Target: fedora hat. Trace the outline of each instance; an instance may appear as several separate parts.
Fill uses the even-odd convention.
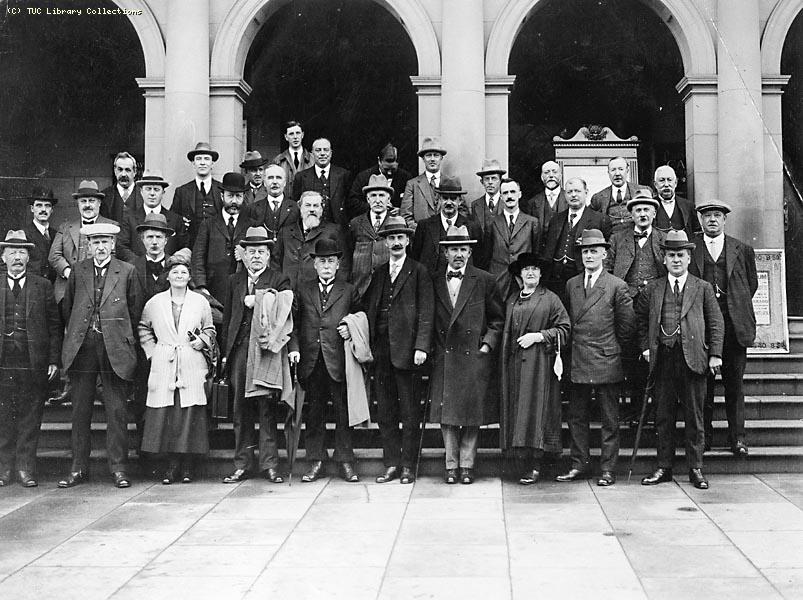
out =
[[[19,197],[19,198],[28,200],[28,203],[32,205],[34,202],[39,201],[49,202],[53,205],[57,205],[58,201],[54,196],[53,189],[44,187],[44,186],[35,185],[31,188],[31,192],[26,196]]]
[[[548,261],[541,259],[537,254],[524,252],[518,255],[516,259],[508,266],[509,273],[513,275],[519,275],[523,268],[529,266],[534,266],[539,268],[543,272],[550,266]]]
[[[467,190],[463,190],[459,178],[451,178],[443,176],[440,181],[439,187],[435,188],[435,192],[440,195],[462,195],[467,194]]]
[[[581,248],[588,247],[601,246],[609,249],[610,245],[605,239],[602,233],[599,229],[584,229],[581,236],[577,241],[577,246]]]
[[[381,174],[371,174],[367,185],[362,187],[363,194],[367,194],[369,191],[376,190],[387,191],[392,197],[396,191],[388,184],[387,178]]]
[[[211,155],[213,162],[217,161],[219,157],[219,153],[213,150],[208,142],[198,142],[193,150],[187,153],[187,157],[189,161],[193,161],[195,156],[199,154]]]
[[[631,198],[626,204],[626,207],[629,212],[635,205],[647,204],[652,206],[657,210],[660,205],[657,199],[654,199],[651,188],[644,186],[639,186]]]
[[[732,210],[730,205],[723,201],[716,199],[712,199],[708,201],[700,204],[696,207],[696,211],[701,214],[706,211],[715,209],[721,211],[726,214],[730,213]]]
[[[689,241],[686,232],[683,230],[677,230],[671,229],[666,235],[665,239],[660,245],[662,249],[669,250],[688,249],[690,250],[695,248],[696,244]]]
[[[120,231],[120,227],[113,222],[95,222],[97,223],[82,226],[80,229],[80,234],[87,237],[106,236],[116,236]]]
[[[219,185],[220,189],[226,191],[234,193],[241,193],[246,191],[247,187],[244,175],[234,172],[229,172],[224,174],[222,181]]]
[[[464,224],[459,227],[451,226],[447,232],[446,237],[439,241],[439,245],[467,245],[476,244],[477,240],[472,239],[469,235],[468,229]]]
[[[497,159],[489,159],[485,158],[483,162],[480,170],[476,174],[481,177],[485,175],[495,174],[504,175],[507,171],[502,168]]]
[[[270,161],[266,158],[263,159],[259,151],[246,151],[243,162],[240,163],[239,167],[243,169],[257,168],[264,165]]]
[[[403,217],[399,216],[388,216],[377,232],[379,236],[384,237],[393,234],[404,233],[410,236],[414,233],[414,230],[408,227]]]
[[[140,179],[135,181],[135,186],[154,185],[160,185],[163,189],[171,185],[164,179],[159,171],[153,171],[145,170]]]
[[[24,230],[9,230],[6,235],[5,241],[0,242],[0,250],[7,247],[24,248],[34,248],[34,243],[28,241]]]
[[[103,200],[106,195],[99,191],[98,183],[93,180],[82,180],[76,192],[71,195],[75,199],[83,197],[94,197]]]
[[[436,137],[425,137],[422,142],[421,147],[417,153],[418,157],[423,157],[425,153],[430,152],[436,152],[442,155],[447,155],[447,151],[441,147],[440,140]]]
[[[261,226],[256,227],[250,227],[247,229],[245,237],[238,244],[243,247],[250,246],[265,245],[271,248],[274,246],[275,240],[269,236],[268,231],[265,227]]]
[[[174,235],[175,230],[168,225],[165,215],[160,213],[151,213],[147,215],[142,223],[136,226],[136,231],[139,232],[150,229],[164,231],[169,236]]]
[[[337,256],[339,259],[343,253],[340,249],[337,240],[327,237],[322,237],[317,240],[315,246],[314,251],[309,253],[312,258],[318,257]]]

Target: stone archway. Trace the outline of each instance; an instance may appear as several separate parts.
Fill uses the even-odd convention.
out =
[[[761,46],[762,75],[769,76],[780,74],[782,54],[787,35],[796,17],[803,9],[803,0],[780,0],[772,11],[766,24],[762,35]]]
[[[146,67],[145,78],[164,78],[165,66],[165,45],[161,30],[156,19],[147,3],[143,0],[114,0],[116,5],[123,9],[134,11],[141,11],[141,14],[129,15],[129,20],[137,34],[141,45]]]

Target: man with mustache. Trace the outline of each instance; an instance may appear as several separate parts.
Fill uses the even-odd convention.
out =
[[[30,251],[30,260],[27,267],[30,272],[41,276],[53,283],[57,277],[57,273],[50,265],[48,259],[50,249],[57,233],[56,229],[50,226],[50,220],[54,207],[58,201],[54,196],[52,190],[35,185],[27,198],[33,218],[22,227],[26,237],[35,246]]]
[[[393,190],[383,175],[372,175],[368,183],[362,188],[369,211],[352,219],[349,225],[349,239],[353,252],[351,276],[350,281],[357,289],[361,298],[366,292],[376,268],[388,260],[388,249],[384,239],[380,238],[379,230],[390,214]]]
[[[413,175],[398,165],[398,148],[392,143],[388,143],[378,152],[377,164],[358,173],[355,178],[349,194],[351,205],[355,205],[363,201],[364,195],[363,189],[369,182],[372,175],[381,175],[385,177],[389,186],[394,190],[391,196],[391,214],[398,214],[393,210],[400,207],[406,184]]]
[[[632,229],[633,223],[632,218],[625,205],[635,192],[636,184],[629,182],[630,172],[629,164],[624,157],[617,157],[610,160],[608,164],[608,176],[612,184],[592,196],[590,203],[591,208],[601,213],[609,219],[611,224],[611,234],[619,231]]]
[[[117,154],[113,162],[114,178],[115,182],[103,190],[104,201],[100,208],[100,215],[111,220],[121,223],[126,212],[133,209],[140,203],[137,197],[136,188],[134,184],[137,172],[137,161],[130,153],[124,151]]]
[[[255,226],[263,226],[267,228],[271,237],[277,239],[282,229],[291,225],[298,220],[299,216],[298,204],[286,193],[286,178],[284,169],[280,165],[272,164],[265,167],[263,174],[267,195],[254,203],[251,208],[252,221]]]
[[[673,168],[667,165],[662,165],[657,168],[654,174],[654,187],[658,194],[659,205],[656,212],[655,227],[665,233],[672,229],[686,231],[688,239],[692,239],[694,235],[701,231],[700,223],[696,217],[693,203],[688,199],[676,194],[677,177]]]
[[[264,178],[265,166],[268,162],[267,158],[262,158],[261,154],[257,151],[248,151],[239,166],[242,170],[248,184],[247,188],[244,195],[244,205],[251,206],[260,200],[264,199],[268,194],[267,190],[264,184]]]
[[[564,192],[561,186],[562,180],[562,170],[556,161],[546,161],[541,168],[541,179],[545,189],[526,201],[521,202],[521,210],[525,213],[535,217],[539,220],[540,231],[538,235],[543,235],[553,215],[568,209],[568,203]]]

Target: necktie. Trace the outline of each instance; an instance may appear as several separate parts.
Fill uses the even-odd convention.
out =
[[[515,226],[515,220],[513,215],[509,215],[509,230],[510,234],[512,234]]]
[[[676,300],[676,302],[679,297],[680,291],[679,284],[679,280],[675,278],[674,287],[674,293]]]
[[[574,222],[576,218],[576,213],[569,213],[569,227],[570,229],[574,227]]]
[[[395,282],[396,277],[398,273],[399,267],[398,263],[393,263],[390,268],[390,278],[392,283]]]
[[[50,238],[49,229],[45,229],[43,236],[46,241],[50,241]]]
[[[8,276],[12,281],[12,292],[15,298],[19,298],[18,297],[21,291],[21,287],[20,282],[22,276],[18,277],[14,277]]]
[[[586,296],[590,293],[591,289],[591,276],[592,275],[588,274],[586,276],[584,289],[585,287],[585,294]]]
[[[622,191],[620,187],[617,191],[616,202],[617,204],[621,204],[623,199]]]
[[[489,199],[488,204],[489,210],[492,214],[495,210],[495,204],[492,199]]]
[[[201,195],[206,196],[207,192],[206,190],[205,183],[201,181],[200,186]]]
[[[253,295],[254,293],[255,285],[255,281],[251,278],[249,276],[248,281],[248,295]]]
[[[449,229],[451,229],[452,225],[452,220],[450,219],[446,219],[446,230],[448,234]]]
[[[104,276],[106,269],[106,267],[100,267],[96,265],[95,266],[95,276],[96,278],[100,278]]]
[[[298,156],[298,152],[294,152],[293,155],[294,155],[293,162],[295,169],[298,169],[300,163],[299,160]]]
[[[271,203],[271,209],[274,213],[278,212],[279,206],[279,202],[275,200],[272,200]]]
[[[230,239],[233,239],[234,231],[235,228],[234,217],[230,217],[228,221],[227,226],[228,235]]]
[[[319,280],[320,290],[321,297],[324,305],[328,300],[330,291],[329,284],[324,283],[323,281]]]
[[[325,171],[321,171],[320,178],[319,177],[321,184],[325,189],[327,187],[328,183]]]
[[[130,195],[130,191],[129,189],[125,189],[122,194],[121,197],[124,203],[125,202],[126,202]]]
[[[431,189],[433,192],[434,193],[437,186],[436,183],[435,177],[434,175],[430,177],[429,182]]]
[[[376,215],[375,219],[374,228],[378,231],[381,225],[382,220],[380,215]]]
[[[447,279],[451,280],[453,278],[462,279],[463,275],[463,273],[459,271],[451,271],[451,270],[447,272]]]

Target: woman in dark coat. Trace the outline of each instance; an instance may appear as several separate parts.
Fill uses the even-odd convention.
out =
[[[558,297],[540,283],[544,263],[534,254],[522,253],[509,267],[509,272],[521,282],[521,289],[510,294],[506,303],[506,316],[501,349],[502,375],[500,413],[500,440],[502,450],[518,452],[527,463],[526,471],[519,480],[523,486],[537,482],[544,452],[561,453],[561,416],[560,383],[554,371],[559,339],[561,347],[566,344],[570,329],[570,319]]]

